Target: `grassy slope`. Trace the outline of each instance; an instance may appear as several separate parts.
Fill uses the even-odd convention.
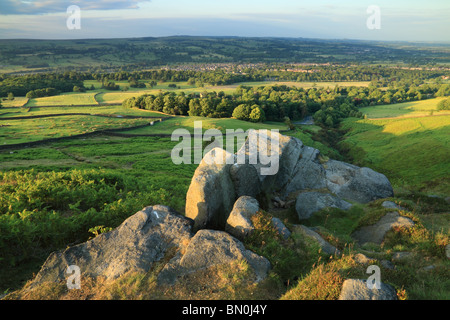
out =
[[[450,169],[450,160],[449,156],[450,144],[450,115],[438,115],[406,118],[406,113],[413,110],[410,114],[416,115],[413,108],[434,107],[437,99],[422,101],[418,103],[406,103],[402,105],[385,106],[381,106],[380,110],[374,110],[378,107],[372,107],[371,114],[384,118],[389,117],[389,119],[367,119],[363,120],[351,118],[344,121],[343,127],[350,130],[344,141],[353,146],[351,154],[359,164],[364,164],[387,175],[396,187],[412,187],[426,191],[441,193],[447,196],[450,192],[450,187],[448,179],[448,173]]]

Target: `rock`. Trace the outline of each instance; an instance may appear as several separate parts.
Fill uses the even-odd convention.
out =
[[[384,216],[376,223],[370,226],[365,226],[355,231],[351,236],[361,245],[366,243],[370,243],[381,244],[382,243],[387,232],[394,227],[398,227],[409,228],[414,226],[414,222],[410,219],[405,217],[400,216],[399,213],[394,211],[395,212],[389,212]]]
[[[223,229],[236,197],[233,181],[230,176],[230,168],[233,164],[235,159],[234,155],[220,148],[214,148],[205,155],[195,172],[186,196],[186,204],[185,211],[186,217],[193,219],[195,223],[193,228],[196,230],[204,228]]]
[[[254,166],[247,164],[240,164],[236,163],[230,167],[230,175],[234,185],[235,192],[237,197],[243,196],[247,196],[256,197],[261,191],[260,183],[258,173]]]
[[[257,171],[260,181],[261,190],[264,192],[271,192],[281,190],[288,182],[291,178],[294,168],[296,165],[303,146],[303,144],[299,139],[282,135],[276,132],[272,132],[268,130],[250,130],[247,138],[244,144],[237,153],[237,159],[238,163],[244,163],[253,165]]]
[[[366,203],[373,200],[393,196],[393,190],[389,181],[384,175],[367,168],[362,168],[336,160],[325,161],[320,155],[320,151],[314,148],[306,146],[297,138],[284,136],[277,133],[272,133],[262,130],[252,130],[249,134],[247,140],[237,154],[237,158],[244,157],[248,164],[253,150],[255,155],[262,151],[267,152],[272,141],[279,141],[279,147],[275,152],[279,158],[279,170],[271,175],[263,175],[261,170],[266,169],[269,165],[261,163],[259,156],[254,158],[258,163],[251,163],[256,169],[260,178],[261,189],[266,192],[279,192],[283,195],[282,199],[287,197],[290,193],[310,189],[318,189],[327,188],[340,198],[362,203]],[[260,139],[264,141],[269,141],[269,146],[260,143]]]
[[[46,261],[32,283],[31,288],[43,282],[58,282],[67,278],[66,269],[71,265],[78,266],[82,275],[93,277],[103,276],[106,280],[114,279],[128,272],[148,272],[154,263],[162,259],[169,248],[175,247],[184,250],[186,240],[192,237],[191,229],[193,224],[191,220],[181,216],[171,209],[164,206],[149,206],[128,218],[118,227],[112,231],[98,236],[87,242],[50,254]]]
[[[360,264],[366,264],[373,263],[375,259],[367,257],[367,256],[361,253],[359,253],[355,255],[354,258],[355,261]]]
[[[286,206],[286,202],[282,200],[277,196],[273,198],[274,202],[274,205],[275,203],[277,207],[284,208]]]
[[[298,195],[296,201],[296,211],[298,215],[299,219],[307,219],[311,217],[314,213],[328,207],[332,207],[347,210],[353,206],[351,204],[332,195],[327,193],[313,192],[305,192]]]
[[[344,281],[339,298],[339,300],[397,300],[396,292],[394,288],[388,284],[380,283],[380,289],[375,288],[371,289],[368,288],[366,280],[353,279],[349,279]]]
[[[403,261],[406,260],[412,256],[412,253],[410,252],[394,252],[392,256],[392,261],[397,262]]]
[[[450,259],[450,244],[447,244],[445,248],[445,251],[447,259]]]
[[[382,266],[387,269],[394,270],[395,268],[395,266],[391,261],[385,260],[384,259],[380,261],[381,266]]]
[[[303,225],[295,225],[295,230],[301,232],[306,236],[316,241],[325,253],[332,255],[340,255],[341,253],[337,248],[333,246],[322,238],[318,233]]]
[[[163,268],[158,277],[158,283],[163,284],[174,284],[178,277],[203,269],[218,265],[229,264],[235,261],[246,261],[257,277],[254,281],[258,282],[264,279],[267,275],[270,268],[270,262],[265,258],[256,254],[249,250],[245,249],[244,245],[238,240],[227,233],[222,231],[204,229],[197,232],[185,250],[184,254],[181,253],[177,255]]]
[[[235,203],[226,223],[225,230],[226,231],[237,238],[243,240],[246,236],[250,235],[254,228],[251,217],[257,213],[259,209],[259,204],[257,200],[252,197],[248,196],[241,196]]]
[[[279,233],[283,238],[283,239],[287,239],[290,237],[291,233],[289,230],[283,223],[279,218],[273,217],[272,220],[272,222],[275,227]]]
[[[296,191],[310,189],[321,189],[327,187],[326,182],[325,170],[319,159],[320,151],[311,147],[303,146],[297,162],[294,168],[291,179],[285,189],[285,194],[287,195]]]
[[[352,201],[365,203],[375,199],[393,196],[392,187],[385,176],[368,168],[362,168],[336,160],[328,160],[320,156],[319,150],[304,145],[299,139],[266,130],[250,130],[247,139],[235,155],[217,147],[207,153],[196,170],[186,197],[186,216],[195,221],[195,230],[206,228],[223,230],[234,203],[238,197],[245,195],[257,198],[263,208],[269,205],[267,201],[276,192],[280,198],[275,199],[274,206],[281,208],[289,207],[287,200],[292,193],[311,190],[328,189],[333,195],[324,193],[306,194],[301,197],[315,195],[317,199],[316,204],[311,204],[312,198],[308,198],[303,201],[297,201],[298,211],[302,219],[309,216],[315,211],[327,206],[348,209],[350,205],[345,199]],[[303,203],[309,204],[305,211],[299,208]],[[221,159],[221,163],[216,162]]]
[[[385,201],[382,203],[382,207],[389,209],[393,209],[402,210],[402,211],[406,210],[406,209],[402,207],[391,201]]]
[[[427,272],[430,271],[434,270],[436,267],[433,265],[428,265],[430,266],[423,267],[422,270]]]
[[[393,189],[388,179],[382,174],[365,167],[361,168],[356,166],[339,161],[331,160],[326,163],[326,172],[327,186],[329,190],[340,198],[361,203],[366,203],[378,199],[390,197],[394,196]]]

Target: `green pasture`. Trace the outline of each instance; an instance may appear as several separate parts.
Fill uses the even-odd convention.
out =
[[[129,127],[141,125],[148,123],[148,120],[140,119],[129,119],[109,117],[81,116],[62,116],[60,117],[30,119],[6,120],[1,122],[2,126],[0,129],[0,145],[21,143],[41,140],[51,138],[56,138],[87,133],[105,129],[109,129]]]
[[[396,187],[403,188],[415,187],[421,190],[445,194],[450,194],[449,174],[450,170],[450,114],[441,116],[432,116],[413,118],[404,118],[369,120],[350,118],[343,121],[343,128],[351,130],[347,133],[344,141],[350,148],[350,154],[358,164],[367,166],[385,174]]]
[[[435,115],[450,114],[448,110],[437,111],[437,105],[443,98],[436,98],[434,99],[428,99],[419,101],[409,102],[394,104],[380,105],[361,108],[360,107],[360,111],[364,114],[370,119],[379,118],[404,117],[421,116]]]
[[[224,133],[226,132],[226,129],[232,129],[234,130],[241,129],[245,131],[249,129],[269,129],[267,130],[276,129],[281,131],[289,128],[283,123],[275,122],[253,123],[235,119],[223,118],[223,119],[199,117],[189,117],[179,116],[160,122],[155,123],[153,126],[127,131],[127,133],[134,134],[172,134],[173,131],[177,129],[184,129],[192,133],[194,132],[195,122],[201,123],[202,131],[209,129],[217,129]]]

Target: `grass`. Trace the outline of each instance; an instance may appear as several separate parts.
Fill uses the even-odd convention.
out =
[[[97,103],[94,97],[95,93],[96,92],[90,91],[83,93],[65,93],[60,95],[31,99],[25,104],[26,107],[43,106],[71,105],[88,105],[97,104]]]
[[[105,117],[83,116],[60,116],[62,117],[29,119],[13,120],[8,120],[1,123],[7,126],[1,129],[0,134],[0,145],[13,144],[36,141],[52,138],[64,137],[92,132],[105,129],[129,127],[141,125],[148,123],[148,120],[138,119],[126,119]]]
[[[385,174],[396,187],[405,187],[412,186],[419,190],[433,192],[447,196],[450,192],[448,176],[450,168],[450,160],[448,151],[450,147],[450,115],[436,117],[432,116],[417,118],[397,118],[393,119],[363,120],[352,118],[344,120],[343,127],[350,130],[347,134],[344,141],[351,149],[350,155],[361,165],[365,165]]]
[[[67,113],[84,113],[93,114],[112,115],[152,117],[166,117],[170,116],[156,111],[152,111],[134,108],[124,108],[120,105],[110,106],[99,106],[91,106],[87,107],[77,106],[66,106],[44,107],[18,108],[3,114],[0,114],[0,120],[2,116],[4,117],[26,117],[40,115],[62,114]]]
[[[28,102],[28,98],[22,97],[14,97],[14,100],[6,100],[6,99],[1,101],[1,106],[0,108],[9,108],[14,107],[14,108],[23,106]]]
[[[245,131],[249,129],[269,129],[286,130],[287,126],[283,123],[274,122],[256,123],[252,123],[240,120],[225,118],[221,119],[200,117],[187,117],[182,116],[178,117],[174,117],[165,121],[156,123],[155,125],[143,128],[127,131],[127,133],[134,134],[172,134],[173,131],[177,129],[185,129],[192,133],[194,132],[194,128],[195,122],[201,122],[202,130],[217,129],[224,133],[226,132],[226,129],[232,129],[234,130],[241,129]]]
[[[448,110],[437,111],[437,105],[443,98],[436,98],[434,99],[430,99],[418,101],[394,104],[382,105],[360,108],[360,111],[366,115],[370,119],[383,118],[406,117],[414,117],[429,116],[431,112],[434,115],[439,115],[450,114]]]

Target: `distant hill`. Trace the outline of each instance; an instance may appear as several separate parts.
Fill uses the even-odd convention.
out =
[[[59,68],[77,69],[98,68],[117,68],[127,66],[151,67],[172,64],[201,63],[343,63],[349,62],[408,64],[450,63],[450,44],[424,43],[359,41],[353,40],[330,40],[295,38],[256,38],[234,37],[208,37],[174,36],[175,37],[111,39],[49,40],[0,40],[0,72],[38,71]]]

